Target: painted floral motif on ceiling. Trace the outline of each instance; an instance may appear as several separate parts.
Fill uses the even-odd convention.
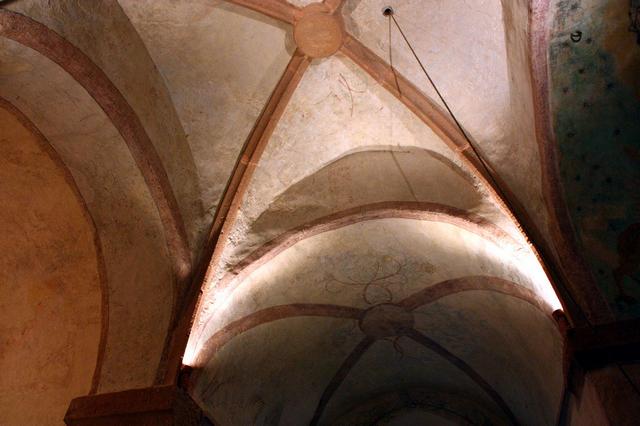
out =
[[[640,316],[640,35],[638,31],[640,0],[560,0],[555,3],[555,14],[550,45],[551,103],[554,129],[558,146],[560,175],[568,208],[582,253],[615,315],[621,318]]]

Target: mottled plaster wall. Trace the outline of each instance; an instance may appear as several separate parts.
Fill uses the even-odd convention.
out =
[[[509,406],[519,415],[525,425],[554,425],[564,391],[563,350],[562,337],[552,318],[524,301],[489,292],[470,292],[442,299],[421,309],[417,321],[419,329],[477,368],[504,397]]]
[[[554,424],[562,392],[562,340],[549,313],[559,305],[538,262],[515,226],[468,174],[458,158],[433,131],[356,65],[340,54],[311,62],[264,151],[242,204],[238,221],[227,240],[221,263],[212,266],[216,274],[207,286],[184,360],[194,368],[193,393],[219,424],[308,424],[341,365],[361,346],[367,310],[394,304],[445,283],[456,293],[413,314],[418,331],[437,340],[455,354],[448,358],[398,334],[370,339],[375,349],[364,348],[326,409],[319,424],[330,424],[357,405],[387,392],[423,386],[463,396],[476,402],[459,410],[465,415],[483,413],[495,423]],[[501,175],[531,208],[531,214],[545,226],[540,183],[540,166],[534,132],[527,32],[519,27],[528,17],[525,4],[517,3],[507,22],[519,28],[506,36],[500,1],[483,3],[471,8],[460,2],[440,2],[433,8],[411,1],[398,6],[418,44],[443,79],[442,84],[459,113]],[[193,80],[167,52],[176,41],[209,28],[217,4],[197,5],[197,17],[181,3],[155,8],[146,3],[123,2],[144,38],[166,40],[150,50],[172,76],[169,84],[178,99],[188,92]],[[338,229],[304,228],[325,215],[378,202],[400,203],[411,201],[439,203],[482,224],[477,226],[398,218],[345,222]],[[387,21],[379,15],[383,3],[353,1],[346,4],[344,14],[348,29],[385,59]],[[397,40],[400,70],[431,95],[408,52]],[[294,241],[264,256],[254,266],[245,256],[263,244],[268,248],[286,234]],[[203,70],[198,72],[232,91],[240,75],[232,78]],[[219,26],[235,32],[237,8],[229,6]],[[179,114],[196,135],[206,131],[186,108]],[[223,46],[214,64],[242,63]],[[461,291],[461,282],[497,286],[500,290]],[[202,40],[227,41],[210,34],[196,36],[195,48],[186,49],[197,57]],[[237,117],[234,112],[214,113],[210,117]],[[244,38],[240,38],[238,50],[249,53]],[[463,371],[474,368],[485,382]],[[160,31],[167,22],[172,29],[165,35]],[[297,241],[292,229],[302,230]],[[397,320],[392,314],[380,322]]]
[[[213,293],[210,301],[213,315],[207,317],[204,326],[194,334],[202,345],[208,337],[228,323],[263,308],[289,302],[312,303],[335,303],[363,308],[376,303],[397,302],[422,288],[445,280],[467,276],[484,275],[500,277],[536,292],[545,283],[533,279],[527,266],[518,262],[509,250],[499,246],[469,231],[450,224],[406,219],[384,219],[357,223],[302,240],[266,263],[244,280],[238,280],[219,294]],[[393,275],[379,284],[366,288],[362,285],[345,285],[342,281],[366,282],[372,276],[379,276]]]
[[[422,149],[427,150],[464,176],[465,172],[456,156],[430,129],[356,65],[340,54],[325,60],[313,63],[307,71],[289,104],[272,137],[258,166],[241,210],[241,215],[230,239],[231,243],[226,251],[227,261],[235,262],[239,256],[263,243],[268,234],[255,235],[254,231],[265,231],[250,228],[252,223],[268,210],[278,210],[278,205],[288,188],[295,185],[306,185],[310,191],[295,203],[306,207],[306,222],[317,218],[324,212],[340,210],[352,205],[390,200],[399,201],[406,199],[421,201],[450,202],[452,193],[443,195],[423,188],[409,188],[412,182],[418,185],[422,176],[434,178],[440,170],[436,162],[414,167],[410,161],[398,160],[402,152],[418,152]],[[357,181],[363,186],[341,184],[332,191],[320,188],[321,170],[345,156],[364,151],[396,151],[394,166],[376,170],[373,164],[362,163],[351,172],[355,173],[371,167],[381,180]],[[463,186],[454,190],[460,195],[469,192],[477,192],[477,201],[473,206],[466,204],[470,210],[490,220],[518,240],[520,235],[508,218],[504,216],[486,196],[473,180],[456,179]],[[281,227],[292,228],[299,224],[281,208]],[[331,179],[346,182],[347,178],[335,170]],[[392,178],[384,171],[400,175],[394,187]],[[358,192],[357,200],[348,200],[348,192]],[[330,201],[330,197],[337,197],[338,202]],[[459,206],[458,200],[450,203]],[[381,189],[383,181],[387,188]]]
[[[197,250],[204,228],[203,211],[212,215],[240,148],[293,50],[288,30],[280,24],[238,7],[219,2],[105,0],[98,2],[66,0],[60,2],[24,1],[12,6],[53,28],[85,52],[110,77],[140,117],[168,173],[188,228],[192,250]],[[280,233],[337,210],[380,201],[429,201],[447,204],[480,215],[521,243],[519,232],[467,175],[455,156],[433,132],[347,58],[340,55],[313,63],[277,127],[254,178],[223,261],[231,263]],[[0,89],[35,121],[59,152],[75,178],[103,242],[109,290],[109,335],[100,377],[100,392],[152,384],[172,310],[174,287],[161,224],[146,185],[121,138],[92,99],[57,66],[29,50],[2,39],[0,55]],[[314,302],[349,304],[363,308],[390,302],[429,283],[471,275],[502,277],[539,295],[549,294],[549,285],[527,246],[518,247],[527,261],[477,235],[451,225],[394,219],[356,225],[299,243],[261,268],[234,292],[211,293],[194,333],[199,344],[232,320],[277,303]],[[540,214],[538,161],[529,139],[532,125],[528,103],[518,101],[529,96],[523,34],[505,39],[500,3],[485,1],[471,9],[460,2],[406,2],[397,11],[434,69],[454,107],[504,179],[531,202],[534,215]],[[196,391],[209,412],[224,424],[272,422],[296,423],[311,416],[321,392],[360,336],[354,320],[296,319],[255,328],[232,341],[207,361]],[[560,340],[545,314],[498,298],[480,299],[443,308],[423,328],[425,333],[444,317],[453,324],[440,339],[466,356],[506,398],[518,417],[546,424],[553,418],[559,393]],[[496,419],[506,415],[472,379],[417,344],[383,338],[377,351],[371,351],[322,421],[343,415],[354,393],[368,398],[391,382],[400,387],[424,384],[468,395]],[[380,15],[381,3],[352,1],[345,8],[348,29],[382,57],[386,57],[386,21]],[[433,96],[396,34],[398,69]],[[552,390],[544,389],[539,367],[551,365]],[[352,184],[322,191],[343,176]],[[383,285],[360,285],[381,273]],[[464,334],[478,322],[484,326],[475,337]],[[518,349],[510,351],[506,342],[520,342]],[[496,360],[513,363],[502,371]],[[473,310],[485,306],[485,317]],[[530,355],[539,365],[526,365]]]
[[[526,225],[538,228],[535,236],[545,238],[546,246],[551,248],[551,254],[556,254],[550,234],[549,225],[549,213],[545,204],[541,161],[542,154],[538,141],[539,136],[536,132],[536,111],[534,105],[534,85],[532,73],[532,55],[536,54],[532,49],[531,43],[532,33],[531,0],[502,0],[502,19],[504,27],[508,73],[509,97],[506,137],[503,143],[493,143],[494,149],[500,153],[494,164],[501,178],[506,182],[514,200],[519,203],[518,209],[527,214]]]
[[[292,50],[289,27],[244,8],[219,1],[196,2],[183,0],[118,0],[144,41],[165,80],[186,134],[187,141],[194,155],[204,208],[210,222],[240,151],[257,118],[286,66]]]
[[[529,271],[496,246],[469,232],[448,224],[398,219],[387,219],[359,223],[303,240],[281,253],[240,282],[217,294],[218,299],[199,337],[198,351],[207,350],[204,341],[232,327],[234,322],[267,308],[284,305],[343,306],[367,309],[381,304],[398,303],[423,289],[447,280],[479,275],[506,278],[515,287],[536,288],[527,276]],[[195,393],[212,416],[222,424],[251,423],[275,418],[284,424],[306,423],[310,419],[323,391],[347,356],[364,336],[353,319],[315,318],[296,317],[252,326],[201,361]],[[550,307],[543,311],[527,302],[487,291],[469,291],[452,294],[433,304],[426,304],[414,313],[416,329],[432,338],[472,366],[505,400],[522,424],[553,424],[562,394],[562,339],[550,316]],[[501,419],[504,414],[487,393],[465,374],[444,359],[407,338],[397,336],[378,340],[355,365],[330,401],[321,424],[329,424],[356,404],[381,393],[423,385],[433,389],[465,395]]]
[[[71,399],[89,393],[99,352],[103,313],[102,296],[102,260],[93,223],[70,175],[48,143],[0,103],[0,246],[0,372],[0,424],[10,426],[62,425],[64,414]]]
[[[393,5],[398,22],[451,108],[478,147],[480,152],[529,215],[535,219],[537,225],[545,232],[546,214],[542,196],[540,162],[535,133],[528,44],[529,12],[528,3],[520,0],[514,1],[485,0],[469,2],[462,0],[411,0],[391,2],[383,0],[368,1],[348,0],[343,9],[347,29],[357,38],[384,60],[389,61],[389,22],[380,12],[388,3]],[[438,104],[442,104],[397,29],[393,25],[391,43],[394,67]]]
[[[142,176],[121,136],[92,98],[61,68],[37,53],[9,40],[0,38],[0,93],[28,116],[54,147],[76,182],[95,224],[102,243],[109,294],[109,332],[100,378],[99,391],[119,390],[152,385],[154,380],[172,310],[174,283],[162,226],[157,210]]]
[[[494,224],[513,238],[509,245],[517,246],[520,237],[512,222],[502,214],[466,173],[453,152],[423,123],[352,62],[339,55],[311,65],[290,102],[263,155],[242,206],[239,219],[228,241],[223,261],[232,266],[261,245],[280,234],[326,215],[350,208],[383,201],[426,201],[440,203],[474,213]],[[530,249],[524,245],[516,247],[533,276],[540,281],[537,289],[549,300],[555,300],[555,296]],[[203,302],[203,309],[208,313],[216,296],[215,286],[226,270],[224,263],[213,281],[207,284],[212,291]]]
[[[24,14],[54,30],[79,49],[101,68],[133,108],[143,125],[165,168],[187,230],[192,255],[197,254],[208,224],[203,211],[194,160],[165,82],[140,37],[116,0],[87,1],[83,0],[57,0],[52,2],[37,0],[23,0],[12,4],[10,8]]]
[[[629,18],[630,2],[625,0],[607,1],[593,0],[553,1],[553,23],[551,43],[549,52],[551,80],[550,95],[555,135],[559,156],[560,176],[569,213],[577,236],[579,249],[589,265],[591,273],[618,318],[637,317],[640,313],[640,166],[640,47],[636,34],[629,31],[631,23]]]
[[[289,230],[334,213],[361,206],[384,202],[414,202],[418,201],[438,203],[465,211],[482,211],[482,205],[487,202],[476,189],[472,178],[445,157],[428,150],[411,147],[387,147],[383,146],[347,154],[312,174],[295,183],[272,200],[267,210],[261,213],[252,223],[251,231],[245,240],[238,241],[235,254],[239,258],[246,256],[249,248],[255,248],[258,243],[268,241]]]

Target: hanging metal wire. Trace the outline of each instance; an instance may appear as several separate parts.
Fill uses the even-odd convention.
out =
[[[499,184],[494,177],[489,166],[482,157],[469,136],[459,121],[447,102],[439,89],[422,62],[397,21],[394,10],[390,7],[383,8],[383,15],[388,17],[389,21],[389,55],[390,65],[393,71],[393,61],[391,41],[391,23],[393,22],[410,50],[413,56],[417,62],[442,103],[465,139],[475,156],[479,161],[487,176],[491,181],[494,187],[506,204],[508,202]],[[399,92],[399,87],[396,75],[394,71],[394,76],[396,80],[396,85]]]
[[[400,26],[396,18],[393,8],[387,6],[382,11],[384,16],[388,17],[389,21],[389,51],[390,65],[394,74],[398,91],[401,95],[399,86],[397,76],[393,67],[393,61],[391,40],[391,23],[393,22],[425,75],[429,81],[447,111],[462,134],[477,159],[480,163],[498,195],[502,200],[510,211],[515,215],[515,210],[506,196],[501,186],[495,178],[490,168],[479,153],[471,139],[449,106],[444,97],[433,80]],[[640,0],[630,0],[632,4],[633,19],[632,26],[640,31]],[[571,294],[567,293],[566,295],[574,305],[579,306]],[[524,232],[525,239],[529,240],[529,236]],[[589,318],[585,318],[586,322],[590,324]],[[519,226],[524,226],[520,222]]]

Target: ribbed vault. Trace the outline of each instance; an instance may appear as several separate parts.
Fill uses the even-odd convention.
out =
[[[197,0],[15,0],[0,8],[0,104],[3,150],[19,150],[3,159],[10,189],[0,194],[38,217],[24,217],[22,237],[36,244],[66,278],[59,294],[80,295],[60,321],[75,324],[64,336],[77,355],[73,362],[51,365],[51,376],[65,374],[67,395],[34,415],[34,423],[65,410],[69,397],[177,382],[181,367],[189,367],[188,390],[216,424],[444,424],[555,424],[564,391],[563,338],[551,313],[563,307],[574,326],[608,319],[612,313],[576,251],[557,176],[547,60],[550,16],[556,4],[548,1],[326,0]],[[471,140],[472,147],[445,111],[408,48],[380,10],[389,3]],[[48,181],[68,204],[51,201],[34,189],[39,179]],[[12,396],[0,400],[0,412],[24,390],[13,376],[1,384]],[[22,285],[38,297],[57,288],[25,279]],[[14,346],[0,354],[0,363],[20,358],[26,348]],[[1,246],[26,253],[31,247],[10,244],[15,235],[6,231]],[[19,292],[3,286],[1,306],[10,306]],[[32,240],[34,222],[56,232]],[[60,345],[44,339],[42,352],[56,354]],[[23,326],[42,334],[45,325],[35,322]],[[33,190],[33,200],[14,196]],[[42,360],[24,358],[31,368]],[[39,247],[49,241],[57,250]]]
[[[418,73],[391,72],[381,57],[388,55],[386,21],[380,14],[381,5],[331,3],[297,10],[276,2],[237,2],[241,5],[294,25],[293,37],[299,46],[272,97],[249,139],[249,148],[240,160],[238,181],[227,189],[228,210],[217,214],[225,220],[213,231],[224,237],[217,240],[184,361],[195,369],[191,381],[194,396],[217,423],[284,424],[295,423],[332,424],[358,407],[386,395],[427,388],[452,397],[445,402],[458,417],[500,423],[554,423],[562,393],[562,340],[550,315],[560,305],[538,260],[502,189],[482,166],[450,121],[421,89]],[[491,34],[470,32],[460,37],[483,40],[483,48],[492,52],[491,59],[477,64],[503,71],[468,84],[493,93],[486,105],[458,106],[480,123],[492,122],[474,135],[492,160],[517,168],[521,166],[484,144],[524,132],[505,123],[531,124],[503,114],[527,114],[510,108],[509,69],[501,6],[493,10],[497,31]],[[300,67],[298,56],[323,44],[302,40],[312,15],[331,12],[345,29],[342,51]],[[370,49],[355,39],[359,27],[377,29]],[[490,331],[482,338],[470,337],[477,321]],[[448,83],[457,90],[460,76],[449,75]],[[530,366],[556,365],[554,373]],[[381,416],[392,416],[397,407],[382,409]],[[517,355],[506,342],[510,341],[524,351]],[[531,145],[521,144],[522,149],[536,149],[531,129]],[[442,410],[430,408],[423,411],[439,416]],[[424,49],[435,40],[419,40]],[[505,154],[521,158],[525,154],[512,151]],[[488,75],[480,67],[474,75]],[[505,361],[514,369],[500,369]]]

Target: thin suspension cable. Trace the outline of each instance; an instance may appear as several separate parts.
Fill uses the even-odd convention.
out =
[[[394,79],[398,93],[401,94],[401,92],[397,76],[397,74],[395,70],[393,62],[392,47],[392,34],[391,19],[389,19],[388,22],[388,42],[389,58],[389,62],[391,69],[392,72],[394,76]]]
[[[392,40],[391,29],[392,29],[391,25],[391,21],[389,18],[388,23],[388,41],[389,59],[390,65],[393,70],[393,65],[392,46]]]
[[[396,87],[397,90],[401,97],[401,91],[400,86],[398,81],[398,77],[393,64],[392,43],[391,20],[388,20],[388,40],[389,62],[393,74]],[[417,197],[413,188],[399,162],[393,149],[390,152],[395,165],[406,184],[409,191],[414,200],[418,202],[418,197]],[[390,128],[390,139],[393,140],[393,120],[389,120]]]
[[[468,135],[447,103],[440,91],[428,72],[401,28],[398,23],[393,13],[388,14],[389,20],[389,33],[391,30],[391,19],[393,21],[413,55],[441,101],[459,129],[470,147],[482,165],[504,202],[508,204],[508,202],[502,191],[500,186],[495,179],[489,167],[481,156]],[[390,55],[391,59],[391,46],[389,43]],[[390,34],[388,39],[391,39]]]
[[[395,77],[396,73],[393,67],[391,49],[391,19],[393,21],[416,60],[448,112],[463,135],[476,157],[479,161],[493,184],[496,191],[505,204],[512,213],[519,226],[522,226],[519,221],[515,218],[515,210],[506,196],[500,185],[495,179],[491,170],[477,150],[470,138],[452,111],[420,59],[398,23],[395,17],[393,10],[384,14],[389,17],[389,50],[390,64]],[[574,305],[577,306],[580,312],[582,311],[580,306],[571,293],[565,289],[565,293]],[[529,242],[529,236],[523,232],[525,239]],[[589,318],[585,316],[586,323],[591,325]],[[399,86],[397,86],[398,91],[401,95]],[[398,84],[396,76],[396,84]]]

